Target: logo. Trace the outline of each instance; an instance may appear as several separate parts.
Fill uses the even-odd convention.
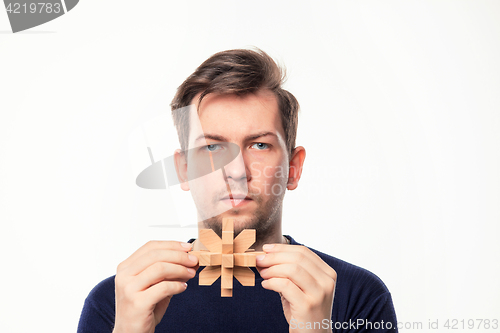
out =
[[[40,25],[55,19],[65,14],[74,8],[80,0],[58,0],[60,1],[52,0],[41,0],[41,2],[33,1],[4,0],[5,6],[13,33],[29,29]]]
[[[173,111],[172,112],[185,115],[188,122],[174,127],[170,116],[164,113],[149,119],[142,123],[129,134],[129,146],[131,169],[137,187],[148,190],[166,190],[173,203],[179,221],[195,221],[200,222],[236,208],[240,209],[249,202],[249,197],[245,165],[239,146],[234,143],[205,137],[197,109],[193,104]],[[176,134],[177,130],[194,139],[183,150],[177,149],[179,142]],[[198,223],[188,222],[181,222],[181,224],[170,224],[150,225],[156,227],[172,226],[189,227],[197,227]],[[189,195],[185,195],[187,190],[191,191]],[[237,180],[234,174],[238,174]],[[143,198],[147,194],[142,193]]]

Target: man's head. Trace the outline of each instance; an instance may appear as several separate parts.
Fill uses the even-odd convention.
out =
[[[198,212],[199,218],[205,225],[220,233],[222,217],[235,217],[235,234],[245,228],[257,228],[257,236],[272,233],[275,228],[281,229],[281,210],[285,189],[296,189],[306,151],[301,147],[294,147],[297,127],[298,104],[294,96],[281,88],[283,79],[281,70],[266,53],[247,50],[232,50],[215,54],[206,61],[180,86],[172,104],[174,122],[177,128],[182,149],[176,153],[176,163],[180,180],[186,180],[180,186],[185,190],[191,190]],[[208,161],[229,150],[232,145],[239,148],[238,156],[218,172],[214,172],[199,179],[193,179],[197,168],[196,161]],[[191,112],[185,106],[193,105]]]
[[[175,111],[195,103],[195,96],[200,104],[207,94],[219,94],[226,95],[231,94],[242,96],[255,93],[259,90],[270,90],[276,97],[289,155],[290,156],[295,145],[298,122],[299,103],[291,93],[281,88],[285,78],[284,73],[271,57],[261,50],[256,51],[244,49],[237,49],[216,53],[200,65],[180,86],[171,104],[173,119],[178,132],[180,144],[183,151],[188,149],[187,145],[189,136],[190,124],[188,117],[188,113]]]

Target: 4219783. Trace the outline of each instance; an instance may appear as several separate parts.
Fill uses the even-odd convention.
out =
[[[478,329],[484,329],[489,330],[487,329],[495,330],[499,328],[498,319],[464,319],[460,320],[456,319],[447,319],[444,324],[443,327],[450,330],[460,329],[464,330],[465,329],[471,329],[469,330]]]
[[[58,14],[63,10],[60,3],[47,3],[41,2],[37,3],[33,2],[28,4],[26,3],[20,4],[22,3],[9,3],[6,8],[7,12],[13,14],[28,14],[45,13],[49,14],[54,13]]]

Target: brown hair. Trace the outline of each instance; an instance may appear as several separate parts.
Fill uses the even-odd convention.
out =
[[[299,104],[295,97],[289,92],[281,88],[285,78],[284,72],[271,57],[261,50],[236,49],[219,52],[213,55],[201,64],[179,87],[171,105],[173,120],[178,132],[179,140],[183,151],[187,150],[189,133],[189,113],[181,109],[193,103],[194,96],[201,93],[198,101],[200,105],[203,98],[209,93],[245,95],[255,93],[260,89],[267,89],[274,93],[277,99],[288,152],[290,157],[295,145],[298,121]]]

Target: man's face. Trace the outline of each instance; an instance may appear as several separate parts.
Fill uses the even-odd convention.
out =
[[[210,94],[204,97],[198,112],[199,124],[196,119],[190,119],[189,152],[187,159],[187,179],[191,179],[188,184],[184,184],[184,189],[190,189],[198,211],[199,220],[204,221],[205,227],[211,228],[221,235],[222,217],[233,217],[235,222],[235,234],[246,228],[257,229],[257,234],[269,232],[280,221],[282,202],[288,179],[288,155],[276,97],[270,91],[261,91],[257,93],[239,97],[235,95],[220,95]],[[189,176],[197,174],[200,166],[196,161],[207,161],[206,156],[213,158],[231,147],[239,147],[239,155],[222,169],[197,179]],[[197,102],[197,96],[192,102]]]

